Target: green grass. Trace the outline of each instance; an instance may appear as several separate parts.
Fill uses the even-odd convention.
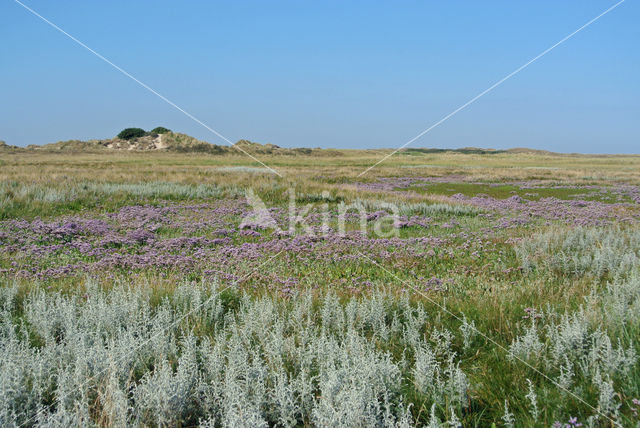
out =
[[[182,155],[134,155],[130,158],[107,155],[4,156],[0,161],[13,175],[0,181],[0,219],[54,219],[76,214],[99,218],[126,205],[181,203],[215,203],[226,198],[243,198],[242,188],[252,187],[268,206],[288,210],[288,186],[295,183],[297,207],[310,203],[317,208],[326,202],[335,214],[339,204],[361,201],[374,211],[381,200],[398,203],[404,215],[430,216],[434,225],[430,227],[409,227],[398,230],[400,240],[421,237],[440,238],[448,241],[427,255],[430,248],[416,244],[416,256],[393,244],[387,247],[390,257],[332,259],[323,255],[307,258],[296,252],[286,252],[263,266],[257,260],[233,266],[237,276],[252,274],[245,281],[222,292],[223,318],[232,316],[261,298],[272,299],[288,311],[309,294],[317,310],[327,294],[337,294],[343,309],[354,299],[364,299],[382,289],[393,299],[383,318],[391,326],[395,309],[408,300],[411,305],[422,305],[429,315],[419,339],[435,349],[441,344],[433,331],[450,332],[452,342],[447,352],[454,353],[471,384],[467,405],[457,413],[465,426],[501,426],[505,398],[518,421],[516,426],[544,426],[576,416],[584,424],[602,398],[592,375],[583,373],[577,362],[571,390],[589,405],[556,387],[561,371],[548,354],[526,360],[534,369],[504,352],[529,326],[524,308],[535,308],[546,315],[539,320],[541,339],[551,350],[552,333],[561,314],[583,314],[588,332],[608,336],[613,347],[633,348],[640,352],[640,322],[636,317],[619,324],[614,318],[617,310],[639,304],[637,289],[629,286],[630,292],[621,301],[608,290],[626,290],[625,282],[637,273],[636,267],[621,273],[594,274],[587,266],[583,274],[574,275],[547,261],[560,257],[562,245],[575,228],[558,222],[548,225],[542,220],[509,229],[492,229],[494,219],[474,207],[448,205],[432,195],[487,195],[501,200],[516,195],[531,200],[553,197],[564,200],[583,199],[616,202],[610,194],[591,189],[555,188],[577,184],[612,185],[620,181],[639,184],[636,158],[586,157],[438,152],[433,150],[413,150],[374,171],[371,177],[357,178],[361,166],[369,166],[381,152],[355,154],[348,152],[337,158],[305,156],[269,159],[268,165],[285,168],[290,174],[284,179],[245,168],[254,165],[243,158]],[[168,302],[177,307],[176,285],[186,279],[200,285],[204,269],[218,266],[197,266],[185,274],[168,269],[117,270],[94,279],[106,290],[122,284],[149,291],[154,308]],[[11,320],[16,326],[27,319],[22,308],[38,293],[57,293],[83,301],[87,273],[78,271],[75,276],[41,281],[1,278],[4,288],[18,284],[20,290]],[[437,174],[464,173],[465,182],[412,185],[405,194],[365,193],[352,187],[355,182],[373,181],[382,176],[427,175],[437,169]],[[640,378],[637,360],[626,373],[609,372],[620,408],[616,417],[623,426],[635,426],[638,422],[629,403],[640,396]],[[414,358],[399,335],[384,339],[371,326],[365,337],[394,361]],[[427,424],[432,402],[406,382],[399,394],[410,407],[416,424]],[[601,239],[572,247],[572,255],[586,260],[609,245],[615,254],[632,251]],[[217,325],[195,313],[185,325],[200,339],[215,337]],[[44,268],[85,259],[77,252],[60,252],[40,261]],[[460,328],[462,316],[473,321],[480,332],[465,346]],[[8,268],[33,256],[9,252],[0,255],[0,268]],[[299,280],[294,293],[283,295],[274,284],[277,279],[292,278]],[[518,239],[531,244],[532,269],[524,269]],[[527,379],[534,385],[540,410],[537,420],[531,415]],[[156,233],[160,239],[187,236],[185,229],[162,227]],[[262,238],[234,237],[234,245],[276,238],[272,231],[262,231]],[[525,189],[509,183],[544,178],[543,188]],[[34,328],[30,327],[29,345],[39,349],[45,345]],[[634,222],[611,235],[632,236],[639,228]],[[452,408],[446,402],[437,404],[437,414],[444,420]],[[443,168],[402,168],[410,161],[418,165],[439,165]],[[58,180],[40,177],[39,171],[65,175]],[[154,368],[150,366],[135,373],[135,383]],[[192,236],[214,237],[211,230],[191,232]],[[426,287],[432,276],[443,281],[438,287]],[[130,255],[141,250],[136,245],[121,249]],[[101,176],[87,177],[87,170],[97,175],[106,165],[110,169]],[[407,365],[401,373],[404,380],[413,378]],[[453,219],[459,224],[451,229],[440,226]],[[358,248],[345,248],[344,253],[356,256]],[[232,216],[224,220],[235,226],[240,219]],[[611,426],[607,420],[599,419],[594,426]],[[358,222],[351,222],[347,230],[357,230]],[[321,194],[325,189],[331,194],[327,201]],[[406,327],[407,319],[398,319],[399,325]],[[543,164],[555,169],[534,169]],[[586,348],[592,338],[581,343]],[[593,228],[596,237],[601,228]]]
[[[456,194],[461,194],[471,197],[481,195],[486,195],[493,198],[504,199],[517,195],[528,200],[539,200],[542,198],[552,197],[564,200],[569,200],[577,198],[587,200],[603,200],[608,195],[603,195],[599,190],[589,189],[543,188],[524,189],[518,186],[514,185],[467,183],[429,183],[431,184],[409,186],[406,190],[421,193],[428,193],[449,196]],[[623,201],[628,202],[628,197]]]

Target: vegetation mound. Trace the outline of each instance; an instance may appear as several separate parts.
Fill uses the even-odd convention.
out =
[[[147,133],[146,131],[140,128],[126,128],[120,132],[117,136],[117,138],[123,139],[125,140],[129,140],[142,137],[148,134]]]
[[[159,126],[150,131],[150,134],[163,134],[171,132],[172,131],[164,127]]]
[[[115,138],[109,139],[83,141],[79,140],[70,140],[42,145],[29,145],[26,150],[53,151],[84,152],[119,151],[164,151],[184,153],[205,153],[219,155],[246,153],[256,154],[291,155],[291,156],[317,154],[335,156],[342,155],[340,151],[332,150],[301,148],[285,148],[272,144],[262,144],[243,139],[231,146],[212,144],[182,133],[174,132],[167,128],[160,126],[148,132],[141,128],[127,128],[121,131]],[[0,146],[0,150],[11,146]]]

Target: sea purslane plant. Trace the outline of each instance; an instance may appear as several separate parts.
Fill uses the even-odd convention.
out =
[[[549,309],[546,313],[535,312],[537,316],[528,316],[529,324],[512,342],[509,355],[516,365],[516,358],[533,364],[555,383],[563,394],[573,395],[584,394],[585,387],[592,391],[598,403],[587,422],[593,425],[598,421],[619,420],[622,396],[637,394],[636,377],[638,361],[638,354],[637,315],[628,311],[638,305],[638,274],[633,272],[627,277],[618,276],[617,280],[610,283],[589,298],[590,311],[583,306],[577,310],[560,313]],[[536,395],[533,384],[529,380],[529,392],[526,397],[530,400],[532,416],[538,415]]]
[[[81,294],[36,290],[19,295],[17,285],[5,284],[0,291],[0,425],[117,425],[290,426],[309,424],[320,426],[414,426],[411,409],[416,405],[431,407],[432,403],[453,421],[469,400],[469,382],[453,352],[443,357],[449,338],[432,350],[427,327],[428,314],[422,307],[380,292],[344,302],[332,293],[321,299],[319,306],[310,296],[293,299],[273,297],[252,298],[240,295],[230,300],[221,293],[215,283],[183,283],[169,297],[154,298],[153,287],[123,284],[104,289],[88,279]],[[395,355],[381,345],[385,336],[396,338],[406,352]],[[409,400],[405,392],[414,391]]]
[[[580,227],[559,230],[555,229],[535,235],[530,239],[522,240],[516,247],[516,252],[525,271],[530,271],[534,269],[546,269],[566,275],[580,276],[590,274],[596,277],[601,277],[606,274],[613,278],[617,276],[627,274],[640,265],[640,230],[633,228],[622,228],[618,226],[613,227],[589,228]]]

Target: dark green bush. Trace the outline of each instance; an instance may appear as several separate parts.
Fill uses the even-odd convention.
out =
[[[118,138],[128,140],[136,138],[139,138],[144,136],[147,135],[146,131],[140,128],[127,128],[123,130],[117,135]]]
[[[150,131],[150,134],[162,134],[166,133],[171,132],[171,130],[164,127],[159,126]]]

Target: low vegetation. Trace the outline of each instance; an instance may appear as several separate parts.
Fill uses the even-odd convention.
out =
[[[171,132],[171,130],[161,126],[155,128],[150,131],[150,134],[163,134]]]
[[[242,142],[282,177],[238,153],[122,152],[4,151],[0,160],[0,426],[351,426],[507,427],[638,426],[640,406],[640,231],[640,177],[637,157],[557,156],[541,153],[417,152],[393,157],[363,177],[357,175],[379,158],[380,152],[315,150],[306,153]],[[152,131],[145,138],[199,144],[178,133]],[[253,223],[255,208],[247,191],[262,201],[271,223]],[[291,225],[290,208],[305,221]]]
[[[126,140],[130,140],[135,138],[139,138],[144,136],[147,135],[147,132],[140,128],[126,128],[120,132],[116,137],[122,139]]]

